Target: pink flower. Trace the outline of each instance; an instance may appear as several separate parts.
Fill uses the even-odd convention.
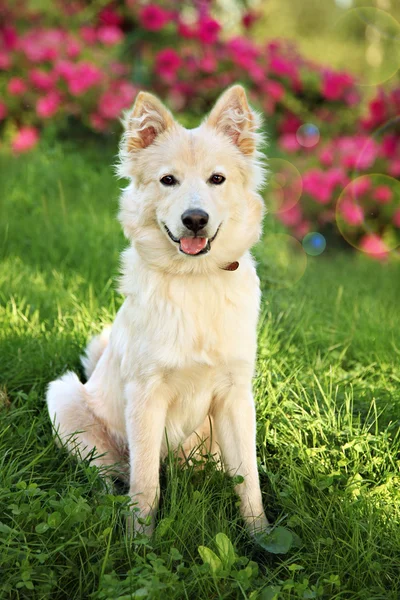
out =
[[[393,215],[393,222],[395,226],[395,227],[400,228],[400,208],[396,210]]]
[[[71,36],[67,39],[66,46],[66,53],[68,57],[73,59],[78,57],[81,51],[81,47],[80,43],[73,37]]]
[[[214,19],[208,16],[204,16],[206,17],[201,18],[198,24],[197,34],[200,40],[205,44],[211,44],[215,42],[218,38],[219,33],[221,29],[221,25]]]
[[[361,240],[359,248],[364,252],[370,256],[379,260],[383,260],[387,258],[388,252],[388,248],[384,242],[381,237],[376,234],[365,234]]]
[[[112,92],[106,90],[100,97],[98,105],[98,116],[99,118],[112,120],[118,118],[123,108],[120,102],[118,97]]]
[[[350,197],[346,197],[340,202],[339,209],[341,214],[344,220],[348,225],[355,226],[361,225],[364,221],[364,214],[360,206],[352,201]]]
[[[119,43],[123,40],[124,34],[120,28],[113,25],[106,25],[99,28],[97,32],[97,37],[99,41],[105,45],[111,46]]]
[[[61,60],[56,63],[54,69],[54,73],[67,81],[73,78],[75,74],[76,70],[75,64],[70,61],[65,60]]]
[[[155,70],[159,75],[168,80],[173,80],[175,76],[177,71],[181,65],[181,59],[179,55],[171,48],[166,48],[158,53],[156,57]]]
[[[7,115],[7,108],[6,104],[1,101],[0,102],[0,121],[5,119],[5,118]]]
[[[360,101],[360,95],[355,89],[351,89],[345,93],[344,98],[345,103],[349,106],[356,106]]]
[[[392,199],[393,197],[393,193],[389,186],[384,185],[380,185],[375,188],[372,195],[374,199],[378,201],[381,204],[385,204],[389,203]]]
[[[200,67],[204,72],[208,73],[212,73],[216,71],[217,67],[217,62],[213,54],[209,53],[207,53],[200,61]]]
[[[320,204],[328,204],[332,197],[332,186],[328,183],[324,172],[315,168],[310,170],[303,175],[303,190],[311,196]]]
[[[3,25],[0,31],[0,40],[2,37],[3,44],[6,50],[15,50],[18,41],[18,37],[16,29],[10,25]]]
[[[283,135],[279,137],[278,141],[278,145],[286,152],[291,153],[298,151],[300,149],[300,145],[295,134],[291,134],[289,133]]]
[[[400,177],[400,159],[394,159],[389,165],[388,169],[388,173],[390,176],[395,177],[395,178]]]
[[[244,14],[242,18],[242,23],[245,28],[246,29],[250,29],[259,18],[260,15],[252,11],[249,11]]]
[[[310,223],[307,221],[303,221],[297,225],[294,229],[294,233],[297,238],[302,239],[310,230]]]
[[[11,66],[12,62],[10,54],[4,51],[0,50],[0,70],[8,70]]]
[[[291,61],[279,55],[276,55],[271,58],[270,65],[271,72],[275,73],[277,75],[282,77],[286,76],[293,82],[297,82],[299,79],[297,66]]]
[[[380,90],[377,97],[372,100],[369,105],[369,116],[365,123],[367,129],[374,129],[380,125],[388,120],[389,116],[388,109],[385,98],[384,92]]]
[[[363,135],[356,135],[352,136],[343,136],[337,139],[335,144],[341,161],[344,166],[349,169],[354,169],[367,170],[373,165],[379,153],[379,146],[374,139]]]
[[[335,167],[326,171],[325,176],[325,182],[329,187],[334,188],[338,186],[345,187],[349,183],[349,179],[347,175],[344,170],[340,167]]]
[[[158,31],[162,29],[171,19],[171,14],[159,6],[155,4],[148,4],[141,9],[139,13],[139,19],[142,26],[146,29],[150,31]]]
[[[235,64],[247,70],[261,54],[256,45],[250,40],[246,38],[237,36],[231,39],[226,43],[226,47]]]
[[[348,191],[352,194],[354,198],[357,198],[364,195],[371,190],[371,179],[367,176],[362,176],[352,181],[349,185]]]
[[[277,102],[279,102],[283,98],[285,94],[285,90],[284,86],[280,83],[274,80],[267,80],[263,86],[263,91]]]
[[[322,82],[322,95],[328,100],[334,101],[341,99],[344,93],[349,86],[353,85],[354,81],[352,77],[346,73],[338,73],[328,70],[323,73]]]
[[[88,62],[81,62],[81,63],[74,65],[72,72],[68,79],[68,89],[72,95],[77,96],[84,94],[89,89],[101,83],[103,79],[103,72],[95,65]]]
[[[332,165],[334,160],[334,153],[332,148],[330,147],[326,147],[321,150],[321,151],[319,155],[319,159],[322,165],[326,167],[328,167]]]
[[[80,29],[80,34],[82,38],[86,43],[87,44],[92,45],[96,43],[97,37],[97,33],[95,28],[91,26],[82,26]]]
[[[178,23],[178,34],[179,36],[187,39],[191,39],[195,37],[196,35],[196,31],[194,27],[192,25],[181,20],[179,20]]]
[[[129,82],[125,81],[121,81],[116,88],[116,91],[121,99],[124,108],[128,107],[133,101],[136,95],[138,90],[134,85]]]
[[[34,87],[38,89],[43,91],[47,91],[53,88],[57,75],[47,72],[37,68],[33,68],[29,73],[29,78]]]
[[[37,143],[39,139],[38,129],[30,126],[24,126],[19,129],[12,142],[12,148],[14,152],[19,153],[28,151],[34,147]]]
[[[28,59],[33,62],[37,63],[45,61],[54,61],[60,53],[67,36],[66,31],[59,29],[42,29],[36,28],[30,30],[19,39],[19,47]]]
[[[23,94],[28,90],[27,86],[25,82],[22,78],[18,77],[14,77],[9,80],[7,88],[8,92],[13,95],[18,96]]]
[[[114,86],[111,90],[108,90],[101,95],[99,100],[97,116],[102,119],[107,119],[112,120],[118,118],[123,110],[130,106],[136,94],[136,88],[128,82],[122,81]],[[94,115],[91,116],[95,119]]]
[[[123,20],[122,18],[111,5],[106,5],[101,11],[99,15],[99,20],[103,23],[107,25],[116,26],[120,26]]]
[[[36,111],[38,116],[45,119],[52,117],[57,111],[61,103],[61,99],[59,93],[54,91],[43,97],[38,99],[36,106]]]
[[[296,134],[298,128],[302,125],[302,121],[295,115],[291,113],[286,113],[282,120],[279,124],[278,129],[279,127],[279,132],[283,134],[287,133],[291,133]]]
[[[251,78],[256,84],[260,84],[264,82],[265,78],[265,72],[263,68],[259,65],[255,63],[253,63],[248,70],[248,73]]]
[[[399,144],[399,137],[393,134],[383,136],[381,146],[381,155],[384,157],[389,159],[395,157],[397,153],[397,148]]]
[[[296,204],[287,210],[283,211],[277,211],[277,216],[282,223],[288,227],[293,227],[297,225],[301,222],[302,218],[302,213],[299,205]]]
[[[100,115],[96,113],[92,113],[89,118],[90,126],[91,124],[92,128],[98,131],[102,132],[106,130],[107,128],[107,123],[105,119]]]

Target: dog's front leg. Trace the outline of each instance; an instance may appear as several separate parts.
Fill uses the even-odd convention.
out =
[[[155,514],[157,510],[159,497],[159,472],[161,447],[165,429],[166,417],[168,403],[166,391],[159,387],[149,389],[132,382],[126,386],[125,390],[127,399],[126,414],[126,422],[130,459],[130,486],[129,495],[139,508],[139,512],[135,515],[133,527],[134,531],[142,532],[150,535],[153,531]],[[127,526],[132,530],[131,518]]]
[[[255,437],[256,433],[255,410],[251,387],[247,385],[233,385],[224,397],[217,400],[213,410],[214,424],[217,442],[219,444],[225,469],[232,475],[243,475],[244,481],[236,486],[235,490],[240,498],[241,513],[251,533],[262,531],[268,529],[268,522],[263,509],[257,465]]]

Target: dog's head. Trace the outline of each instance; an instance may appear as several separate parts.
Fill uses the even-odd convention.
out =
[[[172,115],[156,97],[148,93],[140,92],[131,111],[125,118],[125,133],[121,142],[119,174],[132,180],[122,194],[120,218],[125,233],[145,261],[158,268],[172,272],[208,272],[213,269],[222,268],[239,259],[259,238],[264,205],[257,191],[262,183],[263,173],[257,146],[260,140],[258,117],[249,106],[244,89],[238,84],[227,90],[219,99],[210,114],[197,129],[187,130],[175,121]]]

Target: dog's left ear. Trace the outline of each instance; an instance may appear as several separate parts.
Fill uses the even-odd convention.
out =
[[[139,92],[132,109],[129,113],[125,115],[124,123],[125,129],[125,141],[128,152],[135,152],[145,148],[152,144],[156,139],[160,135],[169,129],[174,125],[174,120],[172,115],[169,111],[157,97],[147,92]]]
[[[232,141],[244,155],[252,156],[256,150],[259,134],[256,133],[259,126],[259,117],[249,106],[244,88],[240,85],[235,85],[223,93],[217,101],[205,123],[213,127],[221,133],[229,137]]]

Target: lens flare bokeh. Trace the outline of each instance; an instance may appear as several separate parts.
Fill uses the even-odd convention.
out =
[[[266,275],[268,282],[271,287],[284,288],[290,287],[299,281],[304,274],[307,266],[307,256],[300,242],[295,238],[289,235],[282,233],[271,233],[264,237],[263,250],[265,263],[268,267]]]
[[[301,196],[303,187],[302,178],[297,168],[290,162],[286,160],[278,158],[273,158],[268,161],[269,174],[268,177],[268,184],[265,195],[265,202],[269,213],[277,213],[286,211],[292,208],[299,200]]]
[[[388,81],[400,67],[400,23],[392,16],[383,10],[372,7],[358,7],[347,11],[333,24],[333,34],[338,43],[346,45],[351,53],[354,48],[352,60],[357,63],[359,72],[363,74],[359,79],[360,85],[376,85]],[[334,48],[329,47],[325,58],[328,63],[334,60]]]
[[[369,254],[380,256],[386,255],[400,245],[400,182],[392,177],[381,174],[368,174],[356,178],[347,185],[339,197],[336,207],[336,221],[339,231],[347,242],[355,248]]]
[[[318,127],[311,123],[305,123],[298,128],[296,134],[296,139],[300,145],[306,148],[311,148],[315,146],[319,141],[320,137],[320,133]]]
[[[324,236],[318,232],[311,232],[306,234],[302,241],[302,245],[306,253],[311,256],[317,256],[323,253],[326,247],[326,240]]]

